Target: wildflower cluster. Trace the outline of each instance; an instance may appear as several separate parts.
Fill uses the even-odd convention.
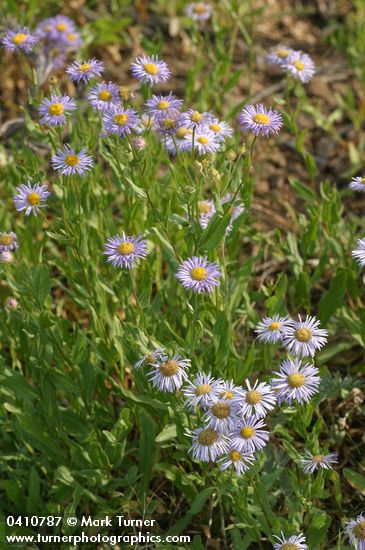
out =
[[[276,46],[268,53],[267,58],[268,63],[272,65],[277,66],[284,71],[285,71],[293,78],[303,83],[308,83],[314,77],[315,71],[315,66],[313,61],[309,55],[299,50],[295,50],[285,45],[279,44],[281,45]]]
[[[138,56],[131,65],[129,74],[141,84],[141,94],[108,79],[104,65],[99,59],[68,60],[68,56],[81,45],[82,41],[73,21],[62,14],[41,22],[33,32],[27,26],[7,31],[1,40],[6,51],[35,56],[39,82],[43,82],[53,68],[64,69],[64,76],[74,83],[70,88],[78,91],[77,99],[61,91],[50,91],[46,98],[39,94],[38,113],[39,129],[49,136],[52,150],[47,161],[57,174],[58,181],[68,192],[54,194],[54,204],[73,194],[81,215],[79,185],[97,166],[97,153],[89,154],[84,142],[74,144],[77,134],[72,132],[76,119],[91,115],[103,146],[119,169],[123,162],[135,164],[143,177],[146,164],[143,159],[144,151],[156,143],[173,176],[176,165],[192,182],[196,199],[193,205],[186,199],[188,216],[178,218],[179,223],[194,226],[194,247],[182,258],[172,245],[164,221],[154,207],[147,185],[137,193],[145,199],[155,226],[138,229],[137,224],[119,231],[111,226],[98,242],[100,257],[104,257],[104,270],[110,264],[128,275],[154,252],[155,235],[162,235],[160,245],[163,252],[171,248],[175,254],[161,277],[169,277],[182,296],[186,290],[186,302],[193,315],[193,343],[198,322],[198,303],[210,299],[219,312],[219,299],[229,300],[231,288],[227,279],[227,267],[224,254],[219,255],[214,246],[200,247],[201,236],[207,234],[220,212],[227,222],[221,232],[221,241],[224,247],[226,237],[233,234],[248,206],[239,187],[233,188],[229,180],[216,194],[214,186],[197,191],[199,175],[206,175],[215,183],[221,184],[221,175],[214,166],[213,159],[221,157],[231,162],[244,155],[232,149],[224,153],[234,134],[234,127],[212,111],[185,104],[173,91],[160,93],[154,88],[169,81],[171,74],[168,64],[156,54]],[[189,418],[190,454],[194,460],[214,465],[224,480],[227,471],[235,473],[239,479],[250,471],[247,480],[266,451],[273,433],[271,416],[278,412],[297,416],[319,392],[321,381],[319,369],[315,365],[315,356],[326,345],[328,333],[314,316],[292,318],[275,313],[272,317],[264,317],[256,327],[257,340],[263,345],[274,345],[277,358],[279,345],[285,353],[278,367],[254,379],[213,376],[212,370],[194,372],[194,353],[168,353],[167,331],[163,345],[144,354],[134,365],[141,378],[146,367],[144,383],[167,395],[182,418]],[[243,105],[237,121],[240,130],[251,133],[251,152],[246,162],[247,175],[252,167],[252,154],[257,138],[274,136],[283,128],[285,116],[275,109],[260,103]],[[290,77],[303,83],[309,82],[315,74],[314,63],[308,54],[280,45],[268,52],[267,61],[285,71]],[[48,181],[19,181],[13,196],[15,210],[25,215],[44,216],[51,193]],[[319,449],[317,444],[310,450],[304,448],[297,462],[305,474],[328,470],[338,462],[338,453]],[[19,245],[16,233],[11,230],[0,232],[0,263],[12,264]],[[347,524],[346,533],[357,550],[365,550],[365,517],[361,515]],[[287,537],[282,531],[274,544],[275,550],[309,550],[303,533]],[[197,1],[186,7],[185,14],[197,24],[204,25],[212,15],[212,5]],[[360,239],[352,255],[365,266],[365,239]],[[16,297],[10,296],[4,301],[9,316],[18,314],[19,305]],[[349,185],[352,190],[365,191],[365,178],[355,177]],[[138,301],[131,276],[130,281],[142,325],[144,312]],[[109,357],[104,345],[95,347],[103,358]],[[83,282],[88,286],[88,272],[82,267]],[[127,176],[126,180],[133,192],[137,185]],[[86,113],[81,102],[84,96],[90,108]],[[192,171],[197,173],[197,181],[191,179]],[[72,247],[78,239],[72,234]],[[65,227],[64,240],[69,242],[67,232]],[[114,271],[116,280],[121,271]]]

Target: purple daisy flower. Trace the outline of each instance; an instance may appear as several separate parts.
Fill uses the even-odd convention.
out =
[[[222,391],[221,396],[220,394],[221,399],[228,400],[238,399],[243,397],[244,390],[243,390],[242,386],[238,386],[233,382],[235,381],[232,380],[228,381],[223,381],[222,384]]]
[[[358,191],[365,191],[365,177],[353,177],[349,185],[350,189]]]
[[[165,137],[175,135],[177,130],[178,124],[178,117],[175,115],[165,116],[161,115],[162,116],[158,117],[153,118],[155,125],[156,130],[161,136]]]
[[[224,399],[210,405],[208,409],[202,418],[203,422],[207,424],[207,426],[212,428],[220,433],[225,433],[229,432],[233,429],[239,418],[237,405],[234,400],[224,400]]]
[[[327,469],[332,469],[331,464],[338,463],[338,453],[336,452],[325,455],[321,454],[313,455],[306,449],[304,458],[300,459],[299,461],[302,466],[305,473],[313,474],[314,471],[320,468]]]
[[[281,537],[274,535],[274,536],[279,542],[274,544],[274,550],[308,550],[308,546],[305,544],[306,540],[302,533],[298,535],[292,536],[287,539],[281,531]]]
[[[241,475],[247,471],[251,467],[255,460],[255,456],[253,452],[243,452],[231,447],[226,457],[224,457],[218,460],[219,467],[223,471],[228,469],[232,467],[235,469],[237,475]]]
[[[16,234],[13,232],[1,232],[0,235],[0,252],[11,251],[17,249],[19,245],[18,246],[17,238]]]
[[[349,537],[350,544],[354,546],[356,550],[365,550],[365,518],[362,512],[355,520],[351,520],[347,522],[345,531],[347,536]]]
[[[119,92],[119,87],[115,83],[111,82],[102,82],[97,84],[89,91],[88,96],[88,100],[94,110],[100,111],[102,113],[110,110],[111,106],[115,105],[119,105],[120,101]]]
[[[39,24],[37,28],[37,32],[41,37],[54,43],[63,41],[65,36],[69,33],[75,32],[75,23],[71,19],[66,16],[62,15],[57,15],[56,17],[48,18]]]
[[[221,148],[221,142],[218,141],[215,134],[207,127],[203,126],[195,129],[193,134],[186,134],[185,139],[188,145],[188,150],[193,148],[197,150],[199,155],[203,155],[216,152]]]
[[[197,111],[193,109],[189,109],[188,111],[181,113],[179,117],[178,124],[179,128],[182,127],[194,130],[199,128],[203,126],[207,126],[207,125],[215,120],[211,112],[203,112]]]
[[[204,22],[208,20],[211,16],[212,12],[212,5],[202,2],[198,2],[196,3],[191,3],[186,6],[185,11],[186,15],[192,19],[197,22]]]
[[[132,108],[126,108],[126,109],[121,106],[115,106],[113,105],[108,112],[103,113],[102,117],[103,127],[104,131],[108,133],[115,134],[124,137],[129,134],[136,130],[137,126],[140,122],[137,112]]]
[[[216,138],[218,142],[224,142],[226,138],[231,137],[233,134],[233,130],[232,128],[227,122],[223,121],[219,121],[217,118],[213,117],[213,119],[207,124],[208,128],[212,131]]]
[[[242,202],[238,199],[236,198],[230,208],[231,218],[230,222],[226,229],[226,237],[230,233],[233,227],[233,224],[234,220],[238,218],[244,211],[244,206]],[[228,202],[232,202],[233,198],[233,197],[232,193],[228,193],[222,198],[221,202],[222,206]]]
[[[66,16],[58,15],[58,16],[46,19],[39,24],[36,30],[36,33],[45,43],[46,48],[54,48],[54,49],[64,53],[71,50],[75,50],[82,45],[82,41],[80,35],[76,30],[74,22]],[[61,53],[62,57],[56,59],[56,64],[59,68],[63,68],[66,57]]]
[[[77,82],[84,81],[88,81],[95,77],[100,77],[105,70],[103,63],[94,58],[82,63],[74,61],[65,71],[69,76],[71,80]]]
[[[40,122],[45,125],[50,126],[64,125],[66,121],[66,115],[77,108],[75,103],[73,99],[66,95],[60,96],[53,94],[50,99],[46,98],[44,100],[38,107],[41,117]]]
[[[313,77],[315,73],[315,66],[313,61],[308,54],[304,53],[300,51],[297,51],[290,54],[285,61],[282,66],[286,70],[288,71],[291,76],[302,83],[306,83],[310,81]]]
[[[191,147],[190,143],[185,139],[186,136],[192,134],[193,130],[189,128],[183,127],[178,127],[173,133],[173,138],[170,134],[165,139],[165,145],[168,153],[172,155],[176,155],[176,147],[179,152],[187,152]]]
[[[205,428],[198,428],[193,430],[191,434],[193,438],[192,446],[189,451],[195,459],[205,462],[214,462],[221,456],[225,454],[229,451],[229,447],[228,438],[224,435],[209,427]]]
[[[258,334],[257,339],[266,343],[276,343],[282,340],[284,330],[288,326],[289,318],[288,316],[282,317],[278,314],[276,314],[272,317],[264,317],[256,327],[255,332]]]
[[[304,321],[299,314],[298,316],[299,320],[297,321],[292,320],[288,321],[283,333],[282,338],[283,345],[293,354],[298,356],[305,357],[309,356],[314,357],[315,353],[319,350],[326,344],[328,332],[324,329],[318,328],[319,323],[314,316],[306,316]]]
[[[212,404],[218,402],[221,397],[224,390],[224,386],[222,380],[216,380],[210,375],[212,374],[198,373],[193,382],[188,380],[186,385],[182,391],[185,397],[186,397],[185,406],[195,411],[200,408],[205,409]]]
[[[16,30],[17,31],[8,30],[2,38],[2,43],[5,48],[9,52],[21,51],[27,53],[33,50],[34,46],[39,42],[39,36],[31,33],[28,27],[24,27]]]
[[[59,151],[52,157],[51,162],[54,170],[59,171],[62,175],[71,176],[77,174],[81,176],[85,175],[87,171],[91,169],[94,165],[93,159],[87,154],[85,149],[82,149],[79,153],[75,153],[75,150],[68,145],[65,145],[63,151]]]
[[[214,202],[210,200],[206,200],[198,202],[199,220],[201,226],[204,230],[206,228],[210,220],[213,216],[216,210],[215,207]]]
[[[45,202],[47,198],[50,194],[47,190],[47,186],[37,182],[33,187],[28,180],[27,185],[22,184],[16,188],[17,194],[15,194],[13,198],[16,210],[20,212],[25,210],[25,215],[28,216],[32,213],[36,216],[40,213],[40,209],[46,206]]]
[[[257,380],[252,388],[250,382],[246,379],[247,390],[243,389],[243,395],[234,399],[234,403],[238,406],[241,416],[250,416],[258,418],[264,418],[269,411],[273,410],[276,403],[276,397],[271,387],[263,382],[259,384]]]
[[[209,262],[206,257],[198,257],[194,256],[182,262],[176,275],[182,285],[186,289],[190,289],[194,292],[200,293],[203,292],[211,292],[215,287],[219,285],[219,278],[221,275],[218,265],[214,262]]]
[[[282,66],[286,61],[289,55],[293,53],[294,51],[293,49],[285,45],[281,44],[279,44],[279,45],[271,49],[270,50],[268,54],[266,59],[269,64]]]
[[[151,117],[157,120],[162,117],[167,118],[171,118],[177,115],[179,112],[183,103],[183,100],[177,99],[175,95],[171,92],[167,95],[152,95],[152,97],[146,101],[146,113]]]
[[[182,358],[177,354],[175,354],[172,359],[168,359],[163,362],[159,361],[153,364],[151,372],[147,374],[147,377],[154,387],[161,391],[173,392],[180,388],[187,378],[187,371],[191,365],[191,360]]]
[[[141,357],[135,364],[134,366],[137,370],[146,364],[152,365],[158,362],[163,362],[167,361],[168,357],[165,352],[163,348],[158,348]]]
[[[170,78],[171,73],[167,65],[163,60],[159,60],[158,55],[147,56],[143,55],[142,57],[138,57],[131,65],[131,73],[133,77],[138,79],[140,82],[149,84],[151,87],[160,82],[165,82]]]
[[[294,401],[298,401],[301,404],[310,400],[313,395],[317,392],[321,381],[318,369],[308,363],[304,364],[298,359],[293,360],[287,360],[283,361],[278,372],[275,372],[276,378],[271,379],[270,383],[275,392],[279,404],[285,401],[290,404]]]
[[[281,116],[279,112],[270,108],[268,109],[262,104],[258,104],[256,105],[248,105],[240,113],[239,121],[245,131],[251,131],[256,136],[260,135],[267,137],[273,133],[278,133],[283,124]]]
[[[237,423],[231,433],[230,442],[235,449],[246,452],[254,452],[262,449],[266,446],[269,439],[269,431],[263,430],[266,426],[262,419],[258,419],[255,417],[247,417]]]
[[[361,266],[365,266],[365,238],[361,239],[358,239],[357,243],[357,247],[356,249],[352,251],[352,257],[356,259]]]
[[[134,264],[137,259],[145,259],[148,253],[147,246],[147,241],[143,240],[141,236],[127,236],[123,230],[122,236],[116,235],[114,237],[110,237],[105,245],[105,249],[104,254],[108,256],[107,261],[113,264],[114,267],[128,268],[129,269],[134,267]]]

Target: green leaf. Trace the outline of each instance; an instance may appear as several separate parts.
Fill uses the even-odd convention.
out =
[[[343,298],[345,293],[346,287],[346,271],[342,269],[339,269],[335,276],[331,280],[329,289],[321,298],[319,303],[318,312],[318,316],[322,323],[326,324],[330,318],[343,303]]]
[[[292,177],[289,177],[288,180],[290,184],[296,192],[297,196],[307,201],[313,201],[315,198],[315,193],[307,186],[298,180]]]
[[[347,468],[344,468],[343,473],[344,476],[349,483],[358,491],[363,495],[365,495],[365,477],[355,471],[352,470]]]
[[[204,251],[208,251],[213,249],[217,247],[224,237],[226,233],[226,230],[229,224],[231,219],[231,215],[230,210],[228,206],[225,206],[226,210],[222,217],[217,211],[211,219],[206,228],[203,232],[200,240],[198,244],[200,250]]]
[[[155,441],[157,442],[155,443],[161,443],[175,438],[177,434],[177,431],[176,424],[167,424],[163,429],[156,437]]]

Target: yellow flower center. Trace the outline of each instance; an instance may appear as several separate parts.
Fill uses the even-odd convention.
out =
[[[192,279],[197,280],[195,281],[200,281],[204,280],[207,276],[207,270],[203,267],[199,267],[199,266],[192,269],[190,274],[191,274]]]
[[[212,390],[212,386],[209,384],[203,384],[199,386],[196,389],[195,393],[197,396],[209,394]]]
[[[13,236],[9,234],[2,234],[4,235],[0,235],[0,243],[1,245],[10,246],[13,242]]]
[[[268,330],[272,332],[277,330],[280,329],[281,325],[281,323],[279,322],[274,322],[272,323],[268,326]]]
[[[311,339],[312,335],[312,333],[310,329],[306,328],[301,328],[295,331],[295,335],[296,339],[300,342],[307,342]]]
[[[193,10],[196,14],[201,15],[205,14],[208,8],[203,4],[197,3],[193,8]]]
[[[313,461],[317,463],[319,463],[323,461],[325,457],[323,456],[325,455],[316,455],[314,456],[313,457]]]
[[[146,361],[149,363],[155,363],[156,359],[152,353],[150,354],[146,357]]]
[[[100,100],[108,102],[111,101],[112,97],[112,94],[107,90],[103,90],[99,92],[98,97]]]
[[[158,66],[156,64],[152,63],[146,63],[144,66],[144,70],[150,75],[154,75],[158,74],[159,70]]]
[[[358,522],[356,526],[354,527],[353,531],[357,538],[361,540],[365,540],[365,520]]]
[[[83,63],[85,64],[81,64],[78,68],[78,70],[84,73],[88,71],[91,67],[92,66],[88,63]]]
[[[255,405],[259,403],[261,401],[262,397],[261,393],[260,392],[256,390],[251,390],[253,391],[248,391],[246,395],[246,400],[249,405]]]
[[[162,374],[167,377],[171,377],[175,375],[178,371],[179,367],[178,363],[174,360],[168,360],[168,361],[160,365],[159,369]]]
[[[28,35],[23,33],[17,33],[13,38],[12,40],[15,45],[19,45],[21,44],[28,39]]]
[[[130,242],[123,242],[118,246],[118,250],[119,254],[123,255],[127,255],[132,254],[135,248],[134,244]]]
[[[41,199],[40,195],[38,193],[32,192],[28,194],[27,199],[29,205],[31,206],[35,206],[39,204]]]
[[[249,439],[253,437],[255,433],[255,431],[252,427],[248,426],[246,426],[240,430],[240,435],[245,439]]]
[[[173,129],[176,125],[176,121],[177,120],[168,118],[164,120],[162,124],[164,128],[169,129]]]
[[[237,462],[237,461],[241,460],[242,456],[240,452],[235,450],[233,451],[231,451],[229,455],[230,457],[233,462]]]
[[[198,436],[198,440],[200,444],[204,446],[208,446],[212,445],[217,442],[218,438],[218,436],[216,432],[212,429],[208,428],[201,431]]]
[[[190,117],[191,121],[196,123],[200,122],[203,118],[203,116],[200,112],[196,111],[192,113]]]
[[[159,102],[157,106],[159,110],[163,110],[168,108],[170,105],[169,101],[163,100]]]
[[[298,388],[304,385],[305,381],[305,376],[301,373],[297,372],[299,373],[294,373],[287,376],[287,381],[290,387],[294,388]]]
[[[304,64],[300,61],[298,60],[294,60],[292,64],[294,65],[297,70],[302,71],[303,71],[305,67],[304,68]]]
[[[67,165],[71,166],[75,166],[79,164],[79,159],[77,155],[72,154],[65,156],[65,161]]]
[[[294,543],[285,543],[281,546],[281,550],[298,550],[298,545]]]
[[[226,403],[222,402],[221,402],[214,404],[211,409],[214,416],[219,419],[224,419],[228,417],[230,413],[230,406]]]
[[[212,131],[216,132],[220,132],[221,130],[221,126],[217,124],[212,123],[212,124],[209,125],[209,127]]]
[[[253,121],[259,124],[261,124],[266,125],[270,123],[270,117],[267,115],[263,113],[256,113],[252,118]]]
[[[69,33],[68,32],[67,37],[70,42],[74,42],[76,38],[75,34],[73,33]]]
[[[113,118],[114,122],[119,126],[121,126],[125,125],[128,120],[128,116],[127,115],[123,113],[118,113],[120,114],[116,114]]]
[[[204,136],[200,136],[197,140],[200,144],[205,145],[208,143],[208,138],[207,138]]]
[[[279,58],[283,59],[287,57],[289,53],[289,51],[287,50],[277,50],[276,53]]]
[[[184,127],[180,127],[176,132],[176,136],[178,139],[182,139],[187,135],[192,133],[190,129]]]
[[[232,399],[234,394],[232,393],[234,392],[229,391],[224,393],[223,393],[222,397],[224,397],[226,399],[230,400]]]
[[[64,105],[61,103],[55,103],[51,105],[50,106],[48,111],[50,115],[55,116],[59,116],[63,114],[64,112]]]
[[[57,30],[62,32],[63,31],[67,30],[66,29],[66,24],[64,23],[59,23],[56,27]]]
[[[210,213],[211,211],[211,205],[207,202],[206,202],[200,201],[202,202],[198,202],[198,208],[201,213],[206,214]]]

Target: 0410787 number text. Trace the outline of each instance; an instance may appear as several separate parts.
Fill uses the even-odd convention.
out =
[[[51,527],[56,526],[60,524],[62,520],[62,516],[7,516],[6,521],[7,526],[11,527],[16,526],[36,527],[47,526]]]

